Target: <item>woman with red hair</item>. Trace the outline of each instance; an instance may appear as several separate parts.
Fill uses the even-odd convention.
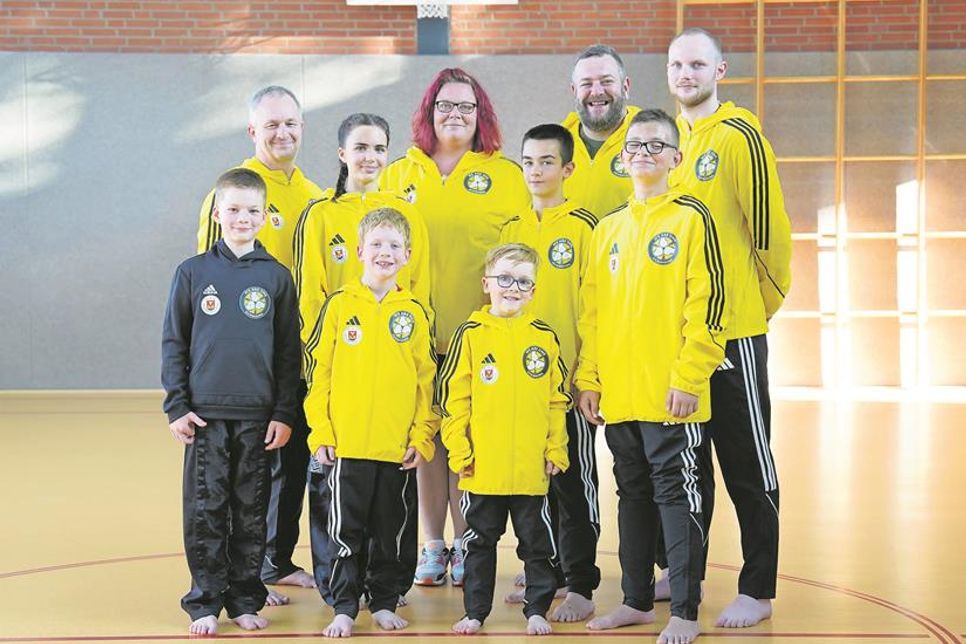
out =
[[[476,79],[460,68],[446,68],[435,75],[412,118],[413,144],[405,156],[389,165],[380,178],[381,188],[404,193],[423,215],[429,233],[431,304],[436,313],[436,352],[445,356],[451,335],[468,316],[486,302],[479,281],[484,272],[485,252],[497,245],[503,224],[529,208],[530,198],[520,167],[500,153],[501,139],[497,118],[489,97]],[[433,586],[445,584],[447,565],[454,585],[462,585],[463,573],[461,538],[466,526],[458,507],[459,497],[456,475],[449,472],[446,452],[437,436],[437,457],[417,471],[420,516],[426,539],[415,571],[415,584]],[[454,539],[452,549],[447,549],[443,537],[448,506],[452,517]]]

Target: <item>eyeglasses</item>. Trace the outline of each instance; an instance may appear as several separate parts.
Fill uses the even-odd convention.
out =
[[[495,279],[499,287],[504,288],[511,288],[515,283],[521,292],[529,292],[535,285],[534,281],[526,277],[520,278],[514,278],[513,276],[506,274],[502,274],[500,275],[487,275],[483,277]]]
[[[655,155],[661,154],[665,148],[677,149],[677,147],[665,142],[657,140],[646,141],[628,140],[624,144],[624,149],[628,154],[632,156],[640,152],[642,148],[646,150],[648,154]]]
[[[440,113],[447,114],[451,113],[455,106],[461,114],[468,115],[474,112],[477,108],[477,104],[470,102],[462,102],[456,103],[444,100],[439,100],[435,102],[435,107]]]

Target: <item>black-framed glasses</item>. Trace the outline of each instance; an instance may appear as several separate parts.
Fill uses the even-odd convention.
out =
[[[670,148],[676,150],[677,146],[658,140],[643,141],[633,140],[627,140],[624,144],[624,150],[630,155],[634,155],[645,149],[648,154],[655,155],[661,154],[665,148]]]
[[[471,114],[477,109],[477,104],[470,102],[463,102],[455,103],[451,101],[443,100],[437,100],[435,103],[435,107],[440,113],[447,114],[451,113],[454,107],[462,114],[467,115]]]
[[[483,277],[495,279],[499,287],[504,288],[511,288],[515,283],[521,292],[527,292],[533,289],[535,282],[529,278],[516,278],[511,275],[505,274],[499,275],[487,275]]]

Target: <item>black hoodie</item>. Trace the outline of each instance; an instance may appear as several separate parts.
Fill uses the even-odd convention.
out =
[[[296,418],[301,361],[296,297],[290,272],[272,257],[256,239],[253,251],[238,259],[222,240],[206,252],[184,261],[175,272],[165,315],[162,342],[162,384],[166,392],[163,408],[171,423],[192,410],[201,417],[230,420],[277,420],[293,426]]]

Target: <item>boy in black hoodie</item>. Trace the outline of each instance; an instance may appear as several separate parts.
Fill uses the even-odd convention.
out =
[[[265,522],[270,488],[268,450],[279,449],[288,441],[299,403],[295,394],[300,376],[300,349],[295,292],[290,272],[267,253],[255,236],[264,224],[266,187],[262,178],[250,170],[237,167],[218,178],[213,216],[222,227],[223,238],[206,253],[185,260],[175,273],[165,316],[162,345],[162,383],[167,395],[163,405],[173,436],[186,445],[183,485],[183,512],[185,549],[193,587],[181,600],[192,620],[190,634],[215,635],[222,607],[240,628],[251,630],[266,628],[268,621],[256,613],[264,606],[267,591],[259,576],[265,549]]]

